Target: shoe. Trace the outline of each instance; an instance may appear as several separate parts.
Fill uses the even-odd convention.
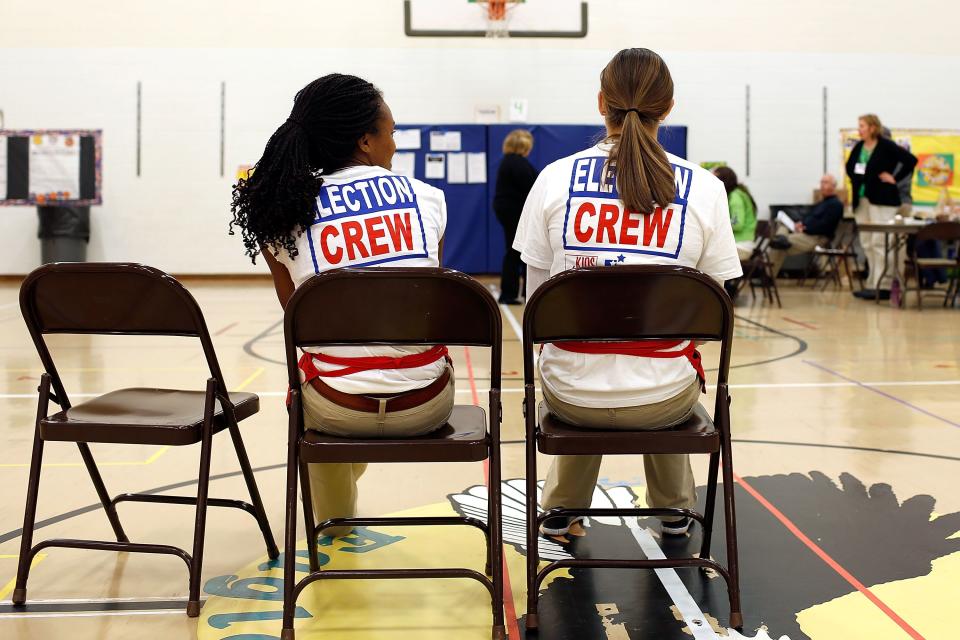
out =
[[[512,299],[507,299],[502,296],[498,298],[498,304],[515,305],[523,305],[523,300],[518,298]]]
[[[692,519],[688,517],[685,517],[680,520],[671,522],[661,522],[661,533],[665,536],[681,536],[686,535],[692,523]]]
[[[564,536],[569,533],[570,528],[573,524],[584,520],[583,516],[572,517],[564,516],[555,516],[546,519],[541,526],[540,530],[542,534],[552,536]]]
[[[881,289],[877,290],[873,289],[864,289],[859,291],[855,291],[853,294],[857,298],[869,300],[875,300],[879,294],[879,300],[890,300],[891,291],[887,289]]]

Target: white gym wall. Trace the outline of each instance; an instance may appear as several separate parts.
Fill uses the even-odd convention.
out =
[[[424,39],[404,37],[402,0],[325,0],[267,3],[251,0],[80,2],[67,0],[4,0],[0,12],[0,105],[7,129],[103,128],[104,205],[93,209],[88,259],[141,261],[178,274],[252,273],[238,237],[226,236],[231,186],[238,165],[255,163],[267,138],[288,114],[295,91],[314,78],[335,71],[359,74],[382,88],[398,122],[470,123],[477,104],[506,104],[511,97],[529,98],[531,123],[600,123],[595,100],[600,69],[617,49],[630,46],[652,47],[666,57],[675,78],[677,107],[667,123],[689,126],[689,158],[727,161],[756,195],[763,214],[770,202],[807,202],[823,167],[822,87],[828,87],[829,169],[837,173],[841,164],[837,129],[856,126],[857,114],[873,111],[894,128],[960,128],[960,43],[954,32],[960,20],[960,4],[919,0],[910,6],[865,1],[688,0],[682,3],[657,3],[646,0],[590,0],[589,34],[585,39],[543,40]],[[0,207],[0,274],[25,274],[39,264],[35,209],[26,207]],[[226,82],[226,172],[220,177],[220,82]],[[136,82],[142,82],[142,170],[136,175]],[[751,86],[751,171],[745,172],[745,85]]]

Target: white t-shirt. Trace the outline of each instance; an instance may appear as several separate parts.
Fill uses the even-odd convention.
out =
[[[721,282],[743,275],[729,218],[727,199],[722,183],[709,172],[687,161],[667,153],[674,167],[677,195],[673,203],[646,215],[625,211],[613,185],[604,182],[604,165],[612,145],[603,143],[554,162],[542,171],[527,198],[513,246],[528,266],[549,271],[550,277],[575,267],[649,264],[680,265],[695,268]],[[600,408],[648,405],[673,397],[694,381],[695,373],[686,357],[663,359],[611,354],[607,355],[574,353],[546,344],[539,359],[541,381],[559,399],[576,406]]]
[[[395,174],[381,167],[353,166],[323,177],[323,184],[316,201],[316,216],[310,228],[296,239],[298,254],[293,260],[283,249],[276,258],[287,268],[296,287],[300,286],[313,275],[336,268],[370,266],[439,267],[439,243],[446,227],[446,206],[443,192],[421,181]],[[426,366],[403,369],[371,370],[338,377],[324,377],[323,382],[340,391],[353,394],[393,394],[424,387],[438,378],[446,367],[442,359]],[[424,351],[429,347],[373,345],[323,348],[323,353],[336,357],[403,356]],[[343,367],[314,361],[319,371],[335,371]],[[315,347],[306,351],[320,352]]]

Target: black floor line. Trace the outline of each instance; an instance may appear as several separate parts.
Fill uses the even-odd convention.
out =
[[[54,602],[38,602],[32,603],[28,601],[26,605],[20,606],[9,603],[0,603],[0,614],[13,613],[21,613],[25,614],[38,613],[100,612],[129,611],[178,610],[186,608],[187,598],[180,599],[158,600],[130,600],[105,602],[89,601]],[[205,603],[205,598],[200,601]]]

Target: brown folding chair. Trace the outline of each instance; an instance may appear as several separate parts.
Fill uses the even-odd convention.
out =
[[[904,289],[901,304],[904,304],[909,291],[916,291],[918,310],[922,310],[922,299],[924,294],[943,293],[945,307],[956,299],[958,286],[956,272],[951,276],[946,290],[935,291],[921,289],[921,281],[920,270],[937,268],[956,269],[960,268],[960,222],[936,222],[923,227],[918,230],[909,256],[906,262]],[[928,240],[935,240],[942,244],[942,257],[919,257],[916,252],[919,244]],[[915,287],[909,287],[911,276],[915,279]],[[953,252],[953,257],[944,257],[950,255],[951,248]]]
[[[200,615],[200,585],[207,506],[232,507],[247,511],[257,520],[271,559],[279,556],[237,423],[259,411],[259,398],[253,393],[228,392],[200,308],[187,290],[174,278],[158,270],[139,264],[95,263],[53,263],[36,269],[24,280],[20,292],[20,308],[45,370],[41,380],[18,570],[12,603],[25,605],[27,581],[32,558],[44,548],[59,547],[175,555],[184,560],[189,570],[188,617]],[[205,391],[125,387],[72,406],[43,337],[47,334],[93,334],[199,337],[210,372]],[[118,541],[51,539],[32,545],[44,445],[48,441],[75,442]],[[110,498],[89,448],[91,442],[179,446],[201,443],[197,497],[126,493]],[[122,527],[115,506],[123,501],[196,505],[193,553],[171,545],[130,543]],[[226,428],[230,432],[252,503],[208,497],[212,436]],[[48,414],[51,400],[61,408],[56,414]]]
[[[821,290],[825,289],[829,281],[833,281],[836,287],[842,289],[843,285],[840,273],[841,265],[850,284],[852,290],[854,286],[854,270],[857,274],[860,290],[864,290],[863,272],[856,265],[857,255],[855,245],[858,240],[859,233],[855,218],[844,218],[839,223],[831,242],[825,247],[818,246],[814,248],[812,260],[803,278],[799,284],[803,285],[811,270],[816,269],[813,288],[823,279]],[[851,259],[854,264],[854,269],[849,268]]]
[[[316,275],[296,290],[286,306],[284,330],[290,391],[284,571],[284,603],[282,639],[293,640],[296,602],[303,589],[315,581],[345,579],[470,578],[487,587],[493,604],[493,639],[506,638],[503,609],[499,430],[502,417],[500,395],[501,363],[501,316],[496,302],[484,287],[468,276],[452,270],[428,268],[381,268],[373,269],[339,269]],[[355,344],[437,344],[491,347],[489,413],[474,405],[456,405],[447,425],[427,435],[413,438],[357,439],[335,437],[304,427],[298,365],[298,347]],[[487,521],[469,517],[422,517],[334,518],[315,524],[306,463],[362,462],[387,463],[476,462],[489,459],[489,501]],[[487,540],[486,575],[467,568],[320,570],[316,538],[325,528],[341,525],[372,526],[467,525],[482,530]],[[298,582],[295,573],[296,522],[298,473],[308,545],[310,573]]]
[[[745,260],[741,260],[741,266],[744,273],[736,290],[737,296],[748,284],[751,291],[751,296],[756,299],[754,279],[758,280],[763,291],[764,299],[772,303],[776,302],[778,308],[782,307],[776,280],[776,276],[773,272],[773,265],[768,253],[770,242],[773,236],[773,227],[768,220],[758,220],[755,231],[755,244],[751,255]]]
[[[588,268],[566,271],[545,282],[527,302],[523,320],[523,342],[526,436],[527,562],[527,628],[538,628],[538,596],[540,584],[553,571],[564,568],[696,568],[715,570],[728,584],[731,627],[742,627],[740,603],[730,430],[728,380],[733,324],[733,307],[725,291],[706,275],[685,267],[655,266],[630,266],[611,268]],[[542,402],[538,412],[535,398],[533,345],[559,341],[641,340],[646,339],[675,339],[722,342],[713,420],[699,404],[690,419],[675,428],[656,431],[608,431],[576,428],[561,421]],[[692,453],[710,454],[705,513],[672,508],[590,509],[556,508],[537,515],[537,451],[551,455],[582,455]],[[704,528],[699,557],[656,560],[562,559],[539,568],[538,529],[545,519],[555,516],[637,517],[642,515],[685,516],[694,519]],[[709,558],[719,471],[722,467],[728,569]]]

